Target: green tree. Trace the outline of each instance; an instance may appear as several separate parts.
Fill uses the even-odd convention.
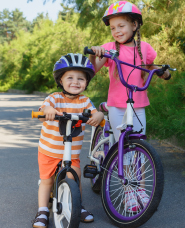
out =
[[[56,23],[54,23],[42,15],[38,16],[32,26],[32,31],[25,32],[25,29],[21,29],[13,34],[17,37],[8,44],[7,41],[0,45],[0,61],[2,64],[0,74],[0,89],[5,91],[11,88],[26,89],[31,92],[35,90],[51,92],[57,90],[52,74],[53,65],[60,57],[60,56],[70,52],[78,52],[82,53],[85,46],[99,45],[112,40],[109,27],[105,26],[101,19],[105,10],[111,3],[117,1],[107,0],[68,0],[70,1],[61,0],[63,8]],[[157,52],[156,64],[169,64],[174,68],[178,68],[178,74],[172,74],[172,79],[169,81],[160,80],[157,76],[153,78],[152,83],[148,90],[148,94],[151,105],[146,108],[147,118],[147,133],[160,138],[169,138],[174,132],[179,139],[183,139],[185,134],[184,127],[185,118],[183,116],[185,105],[185,60],[185,23],[184,18],[185,6],[185,2],[180,0],[149,0],[137,1],[131,1],[141,7],[144,24],[141,28],[142,40],[150,43]],[[106,101],[109,81],[107,68],[103,67],[96,75],[91,82],[86,93],[97,105],[102,101]],[[2,35],[6,38],[6,32]],[[1,32],[4,29],[2,25]]]
[[[23,18],[23,13],[16,9],[15,10],[11,12],[7,9],[5,9],[1,12],[0,13],[0,41],[1,43],[7,41],[9,41],[8,42],[16,37],[16,33],[17,33],[21,30],[27,31],[30,29],[31,23],[26,20],[24,16]]]
[[[78,19],[79,14],[75,14],[69,18],[69,21],[60,19],[54,24],[50,19],[44,19],[39,25],[35,25],[34,29],[32,33],[22,31],[17,34],[17,39],[11,41],[9,45],[8,44],[0,45],[0,54],[2,63],[2,70],[0,76],[0,87],[6,89],[13,87],[16,88],[29,90],[30,92],[36,90],[46,91],[49,90],[56,89],[56,85],[52,76],[52,72],[54,63],[59,59],[61,55],[72,52],[76,53],[78,52],[82,53],[83,51],[84,43],[89,43],[89,31],[83,31],[79,28],[76,28],[76,24]]]

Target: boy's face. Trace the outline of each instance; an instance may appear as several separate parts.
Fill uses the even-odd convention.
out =
[[[60,81],[61,85],[64,87],[65,91],[66,91],[72,94],[79,94],[84,91],[87,85],[86,73],[85,75],[85,73],[81,71],[72,70],[70,71],[65,72]]]

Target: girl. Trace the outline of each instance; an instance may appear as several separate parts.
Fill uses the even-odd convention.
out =
[[[105,53],[106,50],[116,49],[119,53],[119,60],[136,65],[143,65],[150,70],[159,68],[152,63],[156,57],[156,53],[152,47],[148,43],[140,41],[140,27],[143,23],[141,13],[135,5],[126,1],[120,1],[110,5],[102,18],[106,26],[110,26],[111,34],[115,41],[107,43],[101,46],[92,46],[91,49],[95,52],[95,56],[90,54],[90,60],[95,68],[95,72],[99,71],[104,66],[109,67],[109,75],[110,81],[107,104],[109,107],[109,117],[110,121],[116,141],[119,139],[119,132],[116,128],[122,121],[126,108],[127,95],[126,88],[122,84],[119,78],[116,65],[113,60],[105,58],[96,58],[96,56],[100,56]],[[145,135],[146,127],[145,107],[149,105],[149,102],[146,90],[141,92],[137,92],[133,94],[134,106],[136,113],[143,125]],[[146,76],[144,71],[134,70],[129,77],[128,83],[142,87],[146,80]],[[134,212],[138,210],[140,206],[137,199],[137,196],[133,194],[133,197],[126,197],[126,205],[127,211]],[[131,67],[121,64],[123,75],[126,81],[132,69]],[[146,205],[149,199],[144,189],[142,187],[138,192],[142,201]],[[139,132],[141,126],[136,116],[134,116],[134,130]],[[170,77],[169,71],[167,71],[160,77],[165,79]],[[134,38],[137,32],[137,42]]]

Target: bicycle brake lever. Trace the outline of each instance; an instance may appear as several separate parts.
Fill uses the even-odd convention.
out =
[[[174,68],[169,68],[170,71],[176,71],[178,69]]]
[[[119,56],[119,52],[117,50],[111,49],[109,52],[110,55],[112,55],[111,59],[114,59],[114,57],[118,57]]]

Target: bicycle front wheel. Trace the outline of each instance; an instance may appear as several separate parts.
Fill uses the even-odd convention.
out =
[[[95,158],[99,159],[100,163],[100,165],[102,164],[105,157],[105,154],[108,152],[109,148],[109,144],[108,142],[104,144],[101,144],[97,149],[97,150],[94,155]],[[93,150],[98,143],[105,138],[104,135],[103,128],[100,126],[98,126],[95,131],[94,136],[92,142],[91,151],[93,151]],[[95,193],[99,193],[101,189],[101,177],[98,173],[95,178],[91,179],[90,180],[92,189]],[[92,161],[91,164],[94,165],[96,164]]]
[[[118,177],[118,148],[116,148],[110,157],[105,167],[105,170],[103,174],[102,185],[102,194],[101,194],[103,206],[107,214],[111,220],[116,226],[126,228],[133,228],[138,227],[145,223],[153,214],[156,210],[160,202],[163,193],[164,177],[162,164],[158,155],[154,148],[147,143],[146,141],[142,140],[134,140],[129,143],[136,148],[132,149],[129,148],[129,144],[125,144],[124,148],[126,153],[124,156],[123,169],[124,173],[124,177],[129,181],[124,185],[122,180]]]
[[[58,186],[58,200],[62,205],[62,212],[58,214],[59,213],[53,213],[53,219],[54,227],[57,228],[78,228],[79,226],[81,215],[81,197],[79,188],[77,184],[74,180],[70,179],[65,179],[60,182]]]

